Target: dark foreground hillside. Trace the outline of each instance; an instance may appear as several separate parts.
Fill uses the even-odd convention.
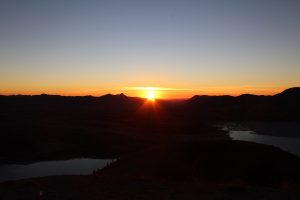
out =
[[[232,141],[225,132],[211,126],[215,122],[236,120],[243,121],[294,121],[300,119],[299,104],[299,88],[292,88],[273,96],[242,95],[237,97],[225,96],[196,96],[188,100],[175,102],[159,100],[153,102],[140,98],[128,97],[123,94],[98,97],[69,97],[45,95],[31,96],[0,96],[0,164],[20,162],[25,163],[44,160],[52,160],[82,157],[105,158],[121,158],[117,162],[90,175],[82,176],[64,176],[37,178],[0,183],[0,199],[190,199],[300,199],[300,158],[272,146],[240,141]]]
[[[299,173],[300,162],[298,158],[273,147],[238,141],[222,140],[224,141],[209,141],[169,143],[125,156],[110,166],[91,175],[83,176],[61,176],[30,179],[4,183],[0,184],[0,194],[1,199],[121,199],[262,199],[299,199],[300,178]]]

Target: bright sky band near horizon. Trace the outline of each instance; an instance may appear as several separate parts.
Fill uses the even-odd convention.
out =
[[[278,93],[287,88],[300,85],[300,1],[295,0],[150,0],[15,0],[0,0],[0,94],[39,94],[43,93],[67,95],[102,95],[108,93],[124,93],[130,96],[141,96],[141,90],[146,87],[159,88],[160,98],[187,98],[197,94],[219,95],[223,94],[238,95],[243,93],[266,94]]]

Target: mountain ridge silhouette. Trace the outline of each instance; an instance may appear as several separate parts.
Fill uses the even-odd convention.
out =
[[[196,95],[189,99],[176,102],[169,100],[156,100],[154,104],[159,105],[169,111],[169,115],[177,117],[186,117],[194,119],[209,120],[284,120],[300,120],[300,87],[292,87],[274,95],[264,95],[244,94],[237,96],[224,95],[218,96]],[[91,96],[72,96],[50,95],[45,94],[37,95],[22,95],[0,96],[0,108],[4,111],[25,112],[30,114],[30,112],[52,112],[56,113],[65,112],[74,112],[79,111],[89,115],[96,115],[107,114],[121,116],[129,115],[137,111],[147,100],[146,98],[134,97],[130,97],[120,92],[120,94],[107,94],[99,97]]]

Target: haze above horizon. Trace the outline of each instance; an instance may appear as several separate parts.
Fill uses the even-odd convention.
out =
[[[39,94],[43,93],[67,95],[102,95],[108,93],[125,93],[130,96],[144,96],[143,88],[156,88],[157,96],[163,98],[187,98],[197,94],[219,95],[223,94],[236,95],[245,93],[262,94],[276,94],[287,88],[300,85],[300,1],[292,0],[252,0],[246,1],[230,0],[226,1],[218,0],[154,0],[150,1],[142,0],[91,0],[87,1],[79,0],[48,0],[40,1],[36,0],[20,1],[3,0],[0,7],[0,94]]]

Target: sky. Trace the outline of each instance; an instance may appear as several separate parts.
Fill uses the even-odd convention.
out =
[[[109,93],[124,93],[131,96],[138,96],[142,95],[141,88],[148,87],[159,88],[160,98],[187,98],[197,94],[220,95],[224,94],[237,95],[244,93],[265,94],[274,94],[289,87],[300,86],[300,0],[147,0],[0,0],[0,94],[39,94],[43,93],[67,95],[92,95],[97,96]]]

